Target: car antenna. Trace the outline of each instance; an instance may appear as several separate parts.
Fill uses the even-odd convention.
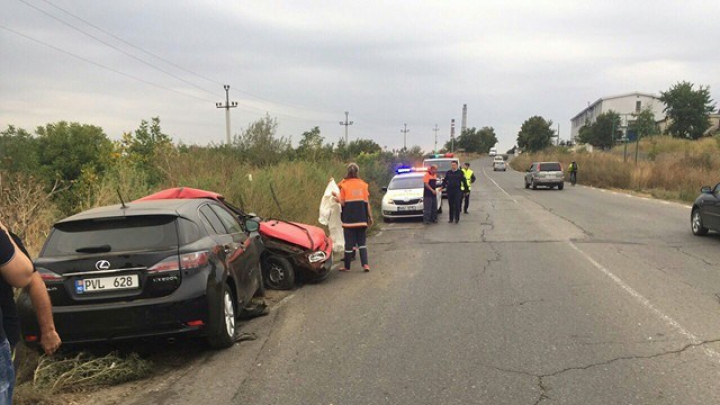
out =
[[[119,188],[116,190],[121,202],[121,207],[122,209],[126,209],[128,208],[126,204],[125,204],[120,192]]]

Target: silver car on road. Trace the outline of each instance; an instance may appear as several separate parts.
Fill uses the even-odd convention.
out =
[[[557,162],[534,162],[526,172],[524,179],[524,184],[526,189],[532,187],[533,191],[539,186],[543,186],[551,188],[557,187],[561,191],[564,187],[564,175],[561,163]]]

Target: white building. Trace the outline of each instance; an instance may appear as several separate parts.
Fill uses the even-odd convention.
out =
[[[664,110],[665,106],[656,95],[645,93],[635,92],[614,96],[601,98],[591,104],[576,115],[571,120],[571,139],[574,143],[581,127],[593,123],[598,115],[612,110],[620,115],[622,121],[620,127],[627,127],[628,120],[633,121],[632,115],[640,112],[647,107],[650,106],[655,116],[656,122],[665,118]]]

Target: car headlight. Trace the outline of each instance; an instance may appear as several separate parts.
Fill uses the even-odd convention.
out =
[[[424,200],[424,198],[422,197],[420,198],[419,199],[419,203],[422,203]]]
[[[309,262],[312,263],[320,262],[326,260],[327,256],[324,251],[316,251],[318,252],[311,253],[308,257]]]
[[[388,199],[384,202],[386,202],[386,204],[391,205],[395,205],[395,204],[394,200],[390,199]]]

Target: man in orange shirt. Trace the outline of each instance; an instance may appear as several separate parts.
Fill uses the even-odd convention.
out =
[[[338,199],[342,207],[341,218],[344,232],[345,244],[344,266],[339,271],[349,271],[351,259],[354,256],[353,247],[357,245],[360,256],[362,267],[365,272],[370,272],[366,242],[366,231],[368,227],[372,225],[372,214],[369,201],[369,197],[368,184],[359,178],[359,169],[358,165],[354,163],[349,163],[347,174],[342,183]]]
[[[431,165],[425,174],[423,180],[424,184],[423,207],[423,220],[424,224],[436,223],[438,222],[437,215],[437,204],[438,192],[442,189],[437,188],[437,165]]]

